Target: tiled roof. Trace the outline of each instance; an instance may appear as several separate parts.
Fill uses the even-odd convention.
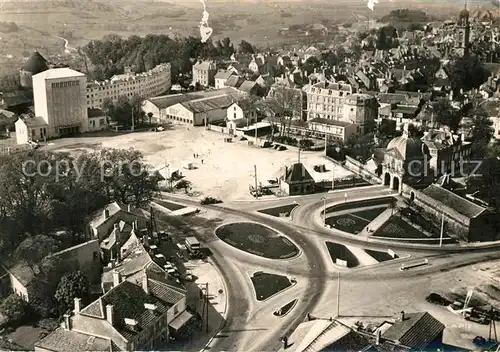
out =
[[[291,184],[289,183],[294,183],[307,181],[314,182],[313,178],[305,167],[302,163],[296,163],[289,167],[285,176],[285,182]]]
[[[190,101],[181,103],[184,107],[193,112],[196,113],[204,112],[219,109],[223,109],[228,107],[238,99],[228,94],[224,94],[219,96],[200,99]]]
[[[432,184],[425,189],[421,191],[428,196],[440,202],[459,213],[467,217],[472,218],[477,216],[486,210],[486,209],[469,201],[442,187]]]
[[[383,338],[396,342],[416,350],[423,350],[445,329],[444,325],[427,312],[421,312],[417,313],[409,313],[405,314],[405,320],[396,322],[386,331],[382,335]]]
[[[416,115],[417,111],[418,111],[418,107],[414,106],[403,106],[399,105],[391,111],[394,113],[399,113],[412,115]]]
[[[59,328],[54,331],[35,344],[35,347],[52,351],[80,351],[84,352],[97,351],[112,351],[112,346],[110,340],[95,336],[91,336],[81,333],[73,331],[68,331],[61,328]]]
[[[314,123],[323,124],[341,127],[345,127],[350,125],[352,124],[348,122],[335,120],[323,118],[315,118],[308,121]]]
[[[29,72],[33,74],[37,74],[44,71],[48,69],[47,62],[45,58],[37,51],[34,51],[30,57],[23,66],[21,70]]]
[[[251,81],[245,80],[239,87],[238,89],[245,92],[251,92],[257,85],[257,83],[253,81]]]
[[[203,62],[198,62],[194,65],[193,66],[194,69],[199,70],[215,70],[216,68],[216,66],[214,62],[212,61],[201,61]]]
[[[13,275],[25,288],[35,277],[34,268],[33,268],[26,263],[22,262],[15,265],[8,270],[11,275]]]
[[[99,299],[82,310],[80,314],[89,315],[89,307],[92,310],[100,310],[100,306],[106,307],[108,305],[113,305],[113,325],[120,334],[127,340],[131,339],[149,326],[160,316],[166,313],[172,305],[163,300],[145,292],[142,287],[127,281],[124,281],[109,291]],[[125,324],[125,319],[132,319],[137,321],[137,325],[133,328]],[[155,312],[144,307],[145,303],[154,304],[156,307]],[[99,309],[94,307],[99,305]]]
[[[33,116],[35,117],[31,117],[23,119],[21,120],[29,127],[36,127],[49,125],[43,120],[43,118],[39,116]]]
[[[227,80],[230,76],[234,75],[234,73],[233,71],[219,70],[216,74],[214,78],[217,79],[225,79]]]
[[[233,75],[229,77],[224,85],[228,87],[230,87],[239,88],[242,83],[244,82],[244,78],[241,77],[236,75]]]
[[[102,117],[106,115],[105,114],[101,109],[95,108],[90,108],[87,110],[88,114],[88,118],[98,117]]]
[[[173,95],[169,95],[157,97],[146,99],[158,108],[160,109],[164,109],[174,105],[178,103],[180,103],[191,100],[194,98],[184,94],[177,94]],[[203,95],[198,96],[201,98],[202,96]]]

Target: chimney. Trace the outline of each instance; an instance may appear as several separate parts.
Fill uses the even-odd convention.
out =
[[[402,311],[400,313],[400,318],[402,322],[405,320],[405,313],[406,312]]]
[[[71,318],[69,314],[64,314],[64,329],[68,331],[71,331]]]
[[[148,279],[146,270],[143,270],[142,287],[145,293],[148,294],[149,294]]]
[[[103,213],[103,219],[105,220],[109,218],[109,210],[106,208],[104,208]]]
[[[79,298],[74,298],[74,311],[75,315],[80,313],[81,303],[81,299]]]
[[[381,330],[379,329],[377,329],[376,332],[376,338],[375,345],[378,345],[376,346],[380,345]]]
[[[107,320],[110,325],[113,325],[113,317],[114,313],[113,309],[113,305],[106,305],[106,318]]]
[[[132,210],[131,204],[128,204],[127,209],[128,212],[131,212]]]
[[[121,275],[119,271],[115,270],[113,272],[113,287],[115,287],[119,285],[121,281]]]

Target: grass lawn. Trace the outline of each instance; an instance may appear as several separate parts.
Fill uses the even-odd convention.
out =
[[[378,207],[380,208],[376,208],[364,210],[352,213],[354,215],[362,218],[367,220],[371,222],[372,221],[380,215],[386,208],[387,207]]]
[[[412,238],[419,239],[426,239],[430,237],[428,237],[420,231],[413,227],[403,220],[397,215],[392,215],[390,219],[379,228],[372,236],[379,237],[397,238],[408,239]]]
[[[216,235],[223,241],[239,249],[247,252],[253,254],[270,259],[287,259],[295,256],[299,253],[299,249],[289,240],[281,235],[277,232],[267,227],[256,223],[244,222],[223,225],[216,229]]]
[[[337,259],[343,260],[347,262],[347,267],[352,268],[358,266],[359,264],[357,257],[344,246],[336,243],[330,242],[326,242],[326,246],[333,262],[335,265]]]
[[[282,307],[278,310],[273,313],[276,316],[282,316],[286,315],[289,311],[291,311],[297,302],[299,300],[295,299],[294,300],[288,303]]]
[[[156,203],[172,211],[175,211],[180,209],[187,208],[183,205],[182,205],[175,203],[170,202],[162,200],[157,200],[156,198],[155,203]]]
[[[399,258],[396,254],[394,258],[386,252],[377,251],[369,250],[365,250],[366,253],[375,259],[379,262],[382,262],[391,260]]]
[[[292,284],[288,278],[289,277],[278,275],[261,272],[257,272],[252,276],[251,280],[254,286],[257,301],[261,301],[270,297],[291,286]]]
[[[280,217],[281,212],[282,213],[286,213],[287,215],[285,216],[290,216],[291,211],[296,208],[300,204],[288,204],[290,205],[286,205],[277,207],[258,210],[258,212],[277,217]]]
[[[22,347],[23,349],[32,351],[34,349],[34,344],[38,341],[40,337],[39,335],[42,330],[41,328],[27,325],[24,325],[19,327],[14,331],[8,334],[7,337],[11,339],[14,343]]]
[[[364,228],[369,224],[369,221],[360,218],[351,214],[343,214],[345,215],[332,216],[326,219],[326,223],[332,227],[348,233],[355,234],[359,233]]]

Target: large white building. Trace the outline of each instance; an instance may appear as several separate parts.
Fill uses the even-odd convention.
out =
[[[30,140],[48,139],[70,134],[87,132],[88,128],[88,122],[86,100],[86,94],[87,80],[85,74],[66,68],[58,68],[45,71],[32,76],[35,111],[35,116],[33,123],[31,119],[19,120],[16,123],[16,132],[18,144],[22,144]]]
[[[101,108],[103,103],[106,98],[110,98],[114,103],[118,97],[124,95],[129,98],[135,95],[145,99],[159,95],[168,91],[171,87],[171,67],[170,63],[163,63],[146,72],[137,74],[132,72],[127,67],[124,74],[116,75],[109,80],[92,82],[88,84],[86,96],[88,108]]]

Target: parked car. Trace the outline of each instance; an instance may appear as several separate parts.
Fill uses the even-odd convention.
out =
[[[208,196],[204,198],[200,201],[201,206],[202,205],[218,204],[223,203],[222,200]]]

